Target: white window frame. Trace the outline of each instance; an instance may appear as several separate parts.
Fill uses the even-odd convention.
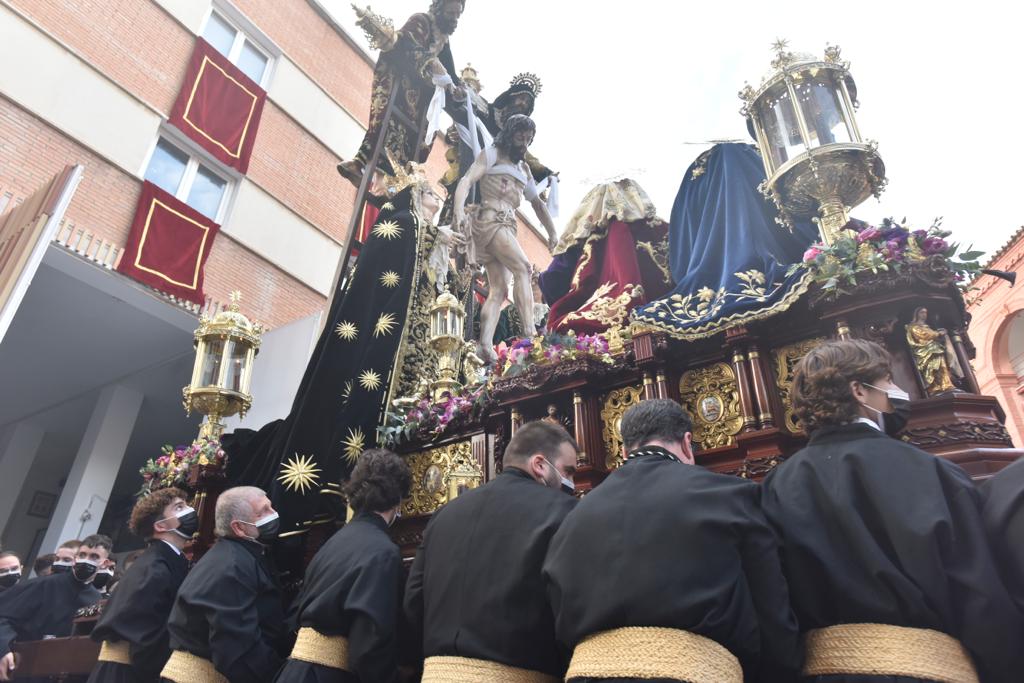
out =
[[[246,40],[258,51],[267,58],[267,65],[258,85],[267,91],[275,69],[277,59],[284,54],[279,47],[272,41],[250,20],[240,11],[228,2],[221,0],[215,0],[205,14],[198,33],[199,38],[203,36],[213,14],[217,14],[219,18],[236,30],[234,41],[226,57],[232,64],[236,64],[241,53],[243,45]]]
[[[200,165],[221,179],[225,181],[225,188],[215,215],[209,218],[219,225],[224,224],[234,203],[236,192],[241,176],[236,170],[228,167],[208,153],[174,127],[165,124],[160,127],[148,151],[138,175],[143,181],[159,142],[162,138],[189,157],[177,190],[172,194],[183,203],[188,204],[187,199],[195,180]]]

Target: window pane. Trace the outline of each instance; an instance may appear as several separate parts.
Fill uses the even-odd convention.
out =
[[[258,50],[246,39],[243,46],[237,62],[239,69],[258,84],[260,83],[268,62],[268,58],[263,53]]]
[[[188,156],[165,140],[160,138],[145,174],[144,178],[170,193],[175,194],[178,189],[188,161]]]
[[[203,34],[203,38],[222,54],[228,56],[234,41],[237,31],[216,13],[211,13],[209,20]]]
[[[188,204],[208,217],[215,220],[226,186],[226,181],[202,166],[199,167],[187,199]]]

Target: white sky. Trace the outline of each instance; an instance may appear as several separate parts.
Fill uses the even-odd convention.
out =
[[[451,43],[458,70],[469,61],[479,72],[486,98],[494,99],[521,70],[539,74],[544,86],[533,115],[539,129],[532,151],[546,164],[562,173],[561,229],[586,191],[608,177],[626,175],[641,182],[666,220],[686,168],[712,139],[748,139],[737,93],[747,80],[756,86],[769,67],[772,41],[786,37],[793,51],[821,54],[827,42],[839,45],[857,83],[861,105],[857,118],[863,136],[878,141],[890,184],[880,201],[869,199],[852,213],[873,223],[889,215],[923,228],[939,215],[956,239],[992,253],[1024,222],[1024,135],[1024,92],[1019,31],[1024,15],[1017,2],[908,2],[904,0],[844,2],[777,0],[773,2],[682,2],[678,0],[517,0],[467,0],[466,10]],[[430,0],[357,0],[401,25],[413,12],[426,11]],[[351,34],[365,45],[348,0],[321,0]]]

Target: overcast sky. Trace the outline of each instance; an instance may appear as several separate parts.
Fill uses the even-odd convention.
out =
[[[676,0],[518,0],[470,0],[452,44],[457,69],[469,62],[479,71],[484,95],[493,100],[521,70],[538,73],[544,84],[534,115],[539,130],[532,150],[546,164],[562,173],[562,228],[587,190],[600,181],[624,175],[636,179],[651,195],[662,216],[667,218],[686,167],[713,139],[748,139],[737,93],[746,81],[756,85],[768,70],[775,38],[788,38],[791,50],[821,54],[827,43],[839,45],[857,83],[861,105],[857,118],[864,138],[877,140],[890,183],[880,202],[870,198],[852,213],[873,223],[887,216],[906,217],[913,227],[926,227],[939,215],[957,239],[992,253],[1024,222],[1024,135],[1024,94],[1019,32],[1024,13],[1015,2],[804,1],[683,3]],[[370,5],[400,26],[410,14],[429,8],[429,0],[378,0]],[[364,46],[349,0],[321,0]]]

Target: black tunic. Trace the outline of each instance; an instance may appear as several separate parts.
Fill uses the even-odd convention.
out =
[[[167,621],[178,589],[187,574],[188,560],[164,541],[155,540],[135,562],[120,581],[115,592],[105,606],[101,617],[90,636],[96,641],[128,642],[131,666],[110,662],[98,662],[89,679],[89,683],[126,683],[150,681],[155,683],[160,679],[159,675],[170,654],[167,630]]]
[[[520,470],[509,468],[486,485],[462,494],[434,514],[415,557],[406,588],[405,609],[411,624],[422,637],[424,656],[456,656],[481,659],[557,676],[563,675],[567,661],[555,642],[553,618],[545,594],[541,570],[550,540],[575,503],[575,498],[540,484]]]
[[[392,683],[398,680],[397,662],[398,652],[396,637],[401,603],[402,572],[400,551],[388,535],[386,522],[376,513],[365,513],[357,516],[337,533],[319,550],[307,569],[303,589],[296,602],[297,627],[310,627],[325,635],[344,635],[348,640],[349,672],[289,658],[276,683]]]
[[[1024,458],[1005,468],[980,487],[983,503],[983,519],[1001,575],[1019,610],[1024,614]]]
[[[77,581],[71,572],[66,572],[23,581],[0,594],[0,657],[9,653],[15,640],[23,642],[41,639],[45,636],[66,637],[71,635],[73,618],[78,609],[95,604],[102,598],[99,591],[89,585]]]
[[[571,650],[587,635],[622,627],[645,626],[685,630],[718,642],[738,658],[748,680],[787,681],[798,675],[801,659],[797,624],[789,605],[774,534],[758,509],[758,485],[656,455],[646,455],[629,460],[586,496],[556,534],[544,566],[559,641]]]
[[[282,652],[287,652],[285,620],[280,590],[266,563],[262,546],[254,542],[236,538],[222,538],[196,564],[179,588],[168,622],[171,649],[186,651],[213,662],[217,670],[233,683],[258,683],[272,681],[283,661]]]
[[[977,492],[965,472],[953,463],[891,438],[862,422],[815,431],[808,445],[765,478],[763,497],[764,512],[782,540],[784,569],[792,589],[791,596],[802,631],[843,623],[879,623],[942,631],[960,640],[972,655],[983,681],[1019,681],[1023,667],[1024,628],[999,577],[983,529]]]

